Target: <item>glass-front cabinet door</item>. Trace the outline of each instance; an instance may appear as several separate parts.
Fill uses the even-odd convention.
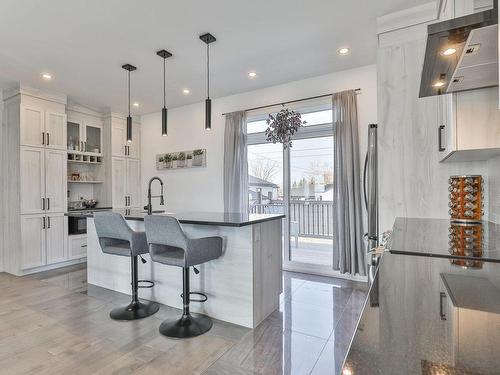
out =
[[[97,154],[102,154],[102,127],[99,125],[90,124],[86,124],[85,129],[86,134],[85,143],[85,150],[83,151]]]
[[[67,149],[71,151],[82,151],[83,144],[82,133],[82,125],[78,123],[74,122],[69,122],[68,120],[67,125]]]

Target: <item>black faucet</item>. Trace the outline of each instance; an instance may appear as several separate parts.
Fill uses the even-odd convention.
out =
[[[162,180],[159,177],[155,176],[150,179],[148,185],[148,204],[146,207],[148,216],[152,214],[152,204],[151,199],[159,197],[160,199],[160,205],[164,205],[164,193],[163,189],[164,185]],[[154,180],[158,180],[160,183],[161,187],[161,191],[160,195],[156,196],[152,196],[151,189],[151,185]]]

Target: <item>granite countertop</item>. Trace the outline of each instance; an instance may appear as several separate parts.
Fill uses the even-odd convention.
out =
[[[181,224],[194,224],[205,225],[224,226],[239,227],[285,218],[284,214],[258,214],[236,213],[210,212],[179,212],[153,211],[153,215],[161,215],[172,216],[178,219]],[[111,211],[122,214],[128,220],[134,220],[143,221],[147,213],[142,210],[112,209]],[[74,211],[67,212],[65,216],[82,217],[93,217],[93,210],[76,212]]]
[[[484,260],[494,262],[500,262],[500,225],[490,222],[482,222],[474,231],[473,237],[477,238],[477,233],[483,233],[481,246],[475,246],[470,250],[463,249],[459,251],[450,244],[450,230],[456,230],[460,229],[460,224],[452,224],[449,220],[443,219],[396,218],[392,235],[386,247],[391,253],[464,259],[468,259],[476,261]]]
[[[464,374],[500,374],[500,357],[497,352],[500,345],[500,263],[479,261],[472,266],[464,266],[459,259],[448,259],[423,256],[408,256],[386,252],[381,260],[343,367],[353,374]]]

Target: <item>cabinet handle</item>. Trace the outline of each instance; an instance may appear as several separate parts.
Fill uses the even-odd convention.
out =
[[[86,243],[85,245],[81,245],[81,248],[86,248],[87,247]]]
[[[442,146],[442,130],[446,129],[444,125],[440,125],[438,128],[438,148],[439,152],[445,151],[446,150],[445,147]]]
[[[47,202],[47,210],[50,210],[50,198],[46,198]]]
[[[47,132],[47,147],[50,143],[50,133]]]
[[[444,292],[440,292],[439,301],[440,317],[442,321],[447,320],[446,315],[446,313],[444,312],[443,301],[445,297],[446,299],[446,295]]]
[[[124,149],[124,154],[126,157],[127,153],[127,147],[125,144]]]
[[[83,141],[80,141],[80,151],[83,152]]]
[[[51,227],[50,216],[48,216],[47,219],[47,228],[50,229]]]
[[[46,216],[42,217],[42,229],[45,229],[46,228],[46,224],[45,217]]]
[[[46,133],[42,132],[42,145],[45,145],[45,134]]]
[[[45,199],[43,198],[41,198],[42,204],[42,210],[45,211]]]
[[[84,141],[84,152],[87,152],[87,141]]]

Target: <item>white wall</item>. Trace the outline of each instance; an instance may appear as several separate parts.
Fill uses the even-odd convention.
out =
[[[166,184],[166,208],[173,211],[185,210],[192,211],[223,211],[223,161],[224,113],[253,107],[356,88],[361,88],[362,92],[358,97],[358,107],[360,134],[360,144],[362,160],[366,151],[367,124],[377,121],[377,100],[376,65],[372,65],[307,79],[213,100],[212,130],[208,132],[204,130],[204,102],[169,110],[169,128],[167,137],[161,137],[161,112],[142,116],[141,133],[141,157],[142,191],[146,193],[148,180],[157,174]],[[155,167],[155,155],[161,153],[196,149],[197,148],[207,148],[207,167],[202,169],[194,169],[163,171],[157,171]]]
[[[500,157],[492,159],[487,162],[488,168],[488,207],[485,207],[485,211],[487,208],[489,212],[489,220],[494,222],[500,224]]]

